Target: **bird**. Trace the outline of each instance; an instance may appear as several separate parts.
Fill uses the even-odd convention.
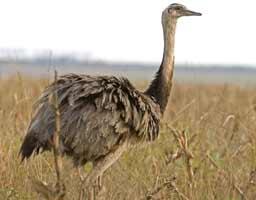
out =
[[[119,159],[122,154],[130,148],[144,144],[149,144],[159,138],[160,122],[165,112],[173,83],[174,61],[174,53],[175,33],[177,21],[180,17],[187,16],[200,16],[200,13],[189,10],[183,5],[174,2],[162,11],[162,22],[164,45],[163,55],[161,64],[153,79],[145,91],[141,91],[135,88],[127,78],[111,76],[94,76],[83,74],[75,74],[73,73],[59,76],[57,81],[49,85],[43,92],[35,104],[34,112],[26,134],[20,149],[20,153],[22,161],[47,150],[53,150],[52,142],[54,133],[56,129],[55,116],[55,110],[50,100],[52,94],[57,94],[57,102],[60,114],[60,152],[73,160],[74,166],[82,166],[89,162],[93,163],[93,168],[86,177],[85,182],[89,184],[96,180],[100,176],[114,163]]]

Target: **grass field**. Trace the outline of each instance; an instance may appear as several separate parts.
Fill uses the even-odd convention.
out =
[[[105,189],[102,199],[120,200],[149,199],[220,200],[232,200],[247,199],[252,200],[256,198],[256,88],[246,88],[230,85],[183,85],[176,83],[173,89],[171,99],[162,124],[160,139],[145,148],[132,149],[128,152],[105,173],[103,182]],[[39,199],[33,187],[31,180],[36,179],[52,184],[56,181],[52,154],[47,152],[21,164],[18,155],[19,149],[31,116],[33,103],[48,83],[48,80],[40,80],[18,75],[0,80],[0,199],[16,200]],[[79,179],[76,171],[72,167],[71,161],[65,157],[63,175],[67,190],[66,199],[78,199]],[[146,83],[142,81],[135,84],[141,89],[145,87]],[[86,171],[90,167],[84,167]]]

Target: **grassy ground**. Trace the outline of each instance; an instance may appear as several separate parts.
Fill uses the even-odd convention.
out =
[[[182,199],[199,200],[214,199],[223,200],[256,199],[256,88],[247,89],[228,85],[182,85],[176,84],[172,93],[172,97],[162,124],[160,140],[145,148],[134,149],[124,154],[121,159],[110,168],[104,175],[105,199]],[[56,181],[52,154],[48,153],[35,157],[21,165],[18,156],[19,149],[32,113],[32,104],[49,82],[45,80],[36,80],[18,75],[7,79],[0,79],[0,199],[16,200],[37,199],[31,180],[35,178],[53,185]],[[79,179],[69,159],[64,159],[63,177],[67,187],[67,199],[78,199]],[[144,83],[137,83],[138,87],[143,88]]]

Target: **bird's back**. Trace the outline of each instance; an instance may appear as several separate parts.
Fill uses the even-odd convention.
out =
[[[122,141],[128,138],[133,138],[137,141],[152,141],[156,139],[159,131],[160,111],[159,106],[151,98],[136,90],[128,80],[123,78],[120,79],[112,76],[92,76],[72,74],[68,74],[60,77],[56,83],[49,86],[44,92],[35,105],[35,111],[34,116],[28,128],[27,134],[21,147],[21,152],[22,158],[29,158],[33,152],[39,153],[40,149],[45,150],[51,149],[51,143],[55,128],[55,115],[54,108],[50,100],[52,94],[56,93],[58,98],[58,105],[60,113],[61,129],[61,148],[62,152],[73,157],[75,164],[83,164],[89,161],[97,160],[101,157],[106,155],[119,145]]]

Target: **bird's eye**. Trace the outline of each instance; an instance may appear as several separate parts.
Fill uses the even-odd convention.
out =
[[[182,9],[181,7],[176,7],[176,11],[177,9],[178,11]]]

